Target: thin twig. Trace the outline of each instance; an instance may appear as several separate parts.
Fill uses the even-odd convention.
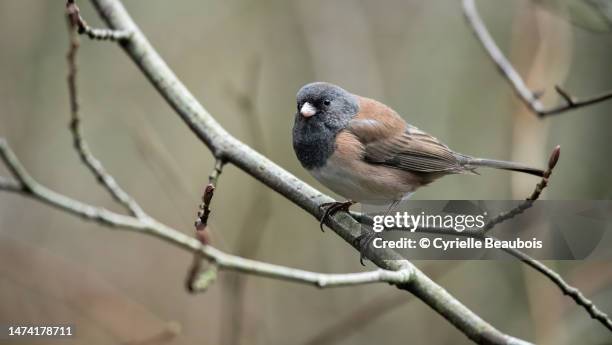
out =
[[[512,248],[503,248],[502,250],[515,257],[542,274],[559,287],[563,294],[571,297],[577,305],[582,306],[592,318],[599,321],[607,328],[612,331],[612,321],[607,314],[603,312],[590,300],[583,295],[579,289],[574,287],[569,284],[556,272],[538,260],[519,250]],[[508,220],[530,208],[539,197],[544,188],[548,185],[548,182],[553,170],[557,163],[560,155],[560,146],[556,146],[550,156],[547,169],[542,178],[530,196],[522,203],[515,208],[507,212],[503,213],[492,219],[487,223],[483,230],[486,233],[502,222]],[[568,104],[572,102],[570,96],[562,91],[559,92],[567,98]],[[490,238],[496,239],[491,236],[483,236]]]
[[[225,161],[221,159],[216,159],[214,167],[212,171],[209,176],[209,183],[214,185],[216,187],[219,178],[222,173],[224,165],[225,165]]]
[[[90,39],[116,41],[124,41],[129,39],[131,35],[131,32],[123,30],[115,30],[100,28],[94,28],[90,27],[80,14],[80,10],[76,4],[75,0],[68,0],[66,4],[66,11],[70,25],[75,28],[78,34],[86,34]]]
[[[208,221],[211,211],[210,206],[218,180],[222,172],[224,162],[217,158],[214,168],[209,176],[209,183],[205,188],[202,197],[202,204],[200,204],[195,223],[195,236],[203,245],[207,245],[211,244],[210,233],[208,226]],[[204,292],[216,281],[218,268],[214,263],[207,266],[205,260],[199,253],[195,253],[192,264],[188,272],[186,282],[187,290],[192,293]]]
[[[583,307],[590,316],[604,325],[608,329],[612,332],[612,321],[608,315],[600,310],[592,301],[585,297],[579,289],[566,282],[560,275],[540,261],[517,249],[511,248],[501,248],[499,249],[515,257],[542,274],[559,288],[563,294],[571,297],[577,305]],[[486,238],[496,239],[496,238],[485,234],[481,231],[469,231],[457,232],[452,229],[440,228],[421,228],[419,232],[448,235],[470,237],[482,240]]]
[[[593,302],[584,296],[579,289],[566,282],[560,275],[540,261],[517,249],[511,248],[501,248],[499,249],[515,257],[542,274],[559,288],[564,295],[569,295],[577,305],[583,307],[590,316],[601,323],[612,332],[612,321],[608,315],[600,310]],[[471,237],[481,240],[488,238],[497,239],[479,230],[475,231],[470,229],[460,232],[450,229],[441,227],[437,228],[431,227],[419,228],[419,232],[444,235]],[[367,223],[372,219],[362,213],[350,212],[356,217]]]
[[[224,164],[225,164],[223,160],[217,159],[214,167],[209,176],[209,182],[205,188],[201,199],[202,202],[199,207],[195,224],[196,233],[206,233],[206,237],[197,236],[203,244],[209,244],[208,232],[207,229],[208,221],[211,211],[210,206],[218,180],[222,172]]]
[[[577,304],[583,307],[592,318],[597,320],[610,330],[612,331],[612,320],[603,312],[597,308],[592,301],[586,298],[579,289],[570,285],[556,272],[539,261],[519,250],[512,248],[503,248],[504,251],[522,261],[537,271],[541,273],[559,287],[563,294],[570,296]],[[485,234],[499,224],[512,218],[530,208],[539,197],[543,190],[548,184],[549,179],[559,159],[560,153],[560,146],[556,146],[550,156],[547,169],[542,178],[530,196],[522,203],[510,211],[502,213],[488,222],[482,230]],[[569,104],[572,100],[566,95]],[[494,238],[489,235],[484,237]]]
[[[29,196],[35,196],[39,200],[57,208],[75,215],[113,227],[120,225],[125,228],[129,228],[135,231],[141,231],[143,227],[143,223],[131,217],[115,213],[105,209],[91,206],[80,202],[61,194],[55,192],[41,185],[31,177],[22,165],[4,138],[0,138],[0,159],[2,159],[14,178],[17,180],[18,190],[14,184],[10,184],[7,189],[4,185],[0,185],[0,189]]]
[[[552,269],[548,267],[541,262],[520,251],[513,248],[504,248],[503,250],[509,254],[517,258],[545,276],[561,289],[564,295],[570,296],[576,303],[584,308],[592,318],[598,321],[611,331],[612,331],[612,321],[607,314],[603,312],[590,300],[583,295],[579,289],[570,285],[557,273]]]
[[[99,222],[115,228],[139,232],[155,236],[188,251],[200,254],[220,268],[282,280],[291,281],[315,286],[320,288],[359,285],[374,283],[387,283],[396,285],[407,284],[411,281],[413,271],[408,267],[400,271],[378,270],[365,272],[342,274],[329,274],[307,271],[248,259],[228,254],[210,246],[204,246],[196,239],[192,238],[149,217],[145,219],[122,215],[108,210],[87,204],[50,190],[39,183],[30,176],[4,139],[0,137],[0,158],[22,184],[22,188],[18,190],[11,188],[5,190],[17,193],[51,205],[59,209],[79,216],[86,220]]]
[[[540,117],[559,114],[571,110],[601,102],[612,98],[612,91],[608,91],[599,95],[589,97],[579,100],[573,97],[559,86],[555,86],[555,91],[565,100],[565,104],[563,104],[547,108],[539,101],[540,94],[532,92],[510,62],[501,51],[488,31],[477,10],[474,0],[463,0],[463,11],[466,18],[478,39],[490,57],[497,66],[502,74],[508,81],[517,93],[519,97],[526,105],[529,109]]]
[[[77,62],[77,55],[80,44],[77,32],[78,28],[71,19],[73,15],[68,13],[69,32],[70,42],[69,50],[67,55],[68,69],[69,70],[67,78],[70,104],[71,118],[69,127],[73,138],[73,144],[75,149],[83,163],[93,174],[101,185],[102,184],[115,200],[126,208],[131,214],[140,218],[146,216],[142,209],[118,184],[115,180],[105,169],[99,160],[95,158],[82,135],[80,123],[80,108],[78,99],[77,76],[78,71]]]
[[[208,219],[210,215],[211,211],[210,206],[212,198],[214,194],[215,189],[215,185],[213,183],[209,183],[205,188],[202,197],[202,202],[199,206],[199,209],[197,214],[197,218],[195,224],[196,231],[205,231],[207,227],[208,223]],[[203,244],[208,244],[208,242],[203,242]]]
[[[534,202],[538,199],[544,189],[547,187],[550,176],[558,161],[560,154],[560,146],[558,145],[553,150],[549,158],[547,169],[544,173],[542,179],[536,186],[532,194],[516,207],[506,212],[501,213],[495,217],[489,220],[482,230],[485,233],[493,229],[497,225],[522,213],[533,206]]]

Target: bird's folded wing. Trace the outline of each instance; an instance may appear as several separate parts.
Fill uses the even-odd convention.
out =
[[[364,160],[373,164],[379,164],[416,173],[458,173],[466,170],[461,164],[462,156],[455,153],[435,138],[415,127],[405,124],[401,127],[387,125],[382,121],[370,119],[356,119],[350,121],[347,130],[354,134],[362,144],[364,148]]]

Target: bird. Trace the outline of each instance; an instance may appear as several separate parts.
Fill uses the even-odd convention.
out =
[[[301,87],[296,96],[297,110],[295,114],[292,135],[293,147],[300,164],[322,184],[348,201],[327,203],[321,205],[325,210],[320,225],[322,229],[326,217],[340,210],[348,211],[349,207],[355,203],[380,205],[387,204],[394,205],[409,198],[416,190],[431,183],[444,176],[455,174],[478,174],[476,169],[482,167],[514,171],[543,177],[544,170],[509,161],[479,158],[456,152],[435,137],[406,122],[396,111],[379,101],[354,94],[336,85],[325,82],[312,82]]]

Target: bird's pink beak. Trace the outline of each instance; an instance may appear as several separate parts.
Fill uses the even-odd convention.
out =
[[[300,113],[302,116],[307,118],[312,116],[316,114],[317,110],[313,105],[307,102],[305,102],[302,106],[300,110]]]

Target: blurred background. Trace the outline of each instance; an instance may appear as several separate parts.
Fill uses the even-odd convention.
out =
[[[415,125],[437,136],[456,150],[477,156],[516,160],[542,167],[555,144],[563,146],[561,159],[543,199],[611,199],[612,101],[541,120],[527,111],[489,59],[463,18],[459,1],[242,0],[124,1],[126,8],[168,64],[209,111],[230,132],[299,177],[330,194],[300,166],[292,151],[291,138],[296,91],[305,83],[318,80],[334,82],[354,92],[383,101]],[[0,323],[73,323],[78,336],[70,344],[468,344],[467,338],[417,298],[384,285],[322,290],[296,284],[224,272],[205,294],[189,295],[183,285],[192,256],[152,237],[106,229],[17,195],[0,192]],[[84,133],[95,155],[152,216],[191,235],[199,198],[214,163],[207,149],[169,107],[116,44],[83,39],[79,59],[79,87]],[[121,211],[78,160],[68,128],[69,115],[65,59],[68,43],[63,1],[0,0],[0,136],[6,137],[32,175],[46,186],[78,199],[114,210]],[[585,23],[585,15],[573,16],[562,3],[518,1],[478,1],[479,9],[493,36],[532,89],[544,91],[543,102],[551,106],[559,101],[552,87],[558,83],[578,97],[596,94],[611,88],[612,35],[607,31],[604,15],[594,27]],[[517,262],[432,261],[415,263],[472,310],[504,332],[542,344],[610,344],[610,333],[543,277]],[[316,219],[229,164],[220,178],[210,221],[214,245],[230,253],[309,270],[338,273],[362,270],[356,252],[330,231],[320,233]],[[501,171],[483,170],[481,176],[449,176],[415,194],[416,199],[520,199],[526,197],[538,179]],[[608,313],[612,313],[612,272],[610,262],[546,262]],[[103,26],[89,2],[79,1],[84,18],[93,26]]]

